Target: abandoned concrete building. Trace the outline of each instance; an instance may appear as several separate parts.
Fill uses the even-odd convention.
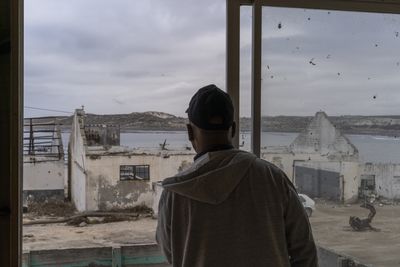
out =
[[[299,134],[293,142],[287,147],[266,147],[262,154],[263,158],[270,161],[283,169],[288,176],[295,184],[299,191],[313,197],[318,197],[327,198],[338,201],[351,201],[358,198],[358,172],[359,158],[357,149],[329,120],[327,115],[323,112],[317,112],[313,119],[303,132]]]
[[[24,182],[23,193],[24,201],[31,200],[64,199],[65,191],[79,211],[119,209],[143,205],[156,208],[154,197],[155,183],[174,174],[191,163],[195,152],[188,150],[134,149],[120,146],[120,126],[106,125],[86,125],[84,121],[85,114],[83,110],[77,110],[74,115],[69,143],[67,183],[65,180],[65,166],[63,146],[60,129],[56,122],[50,118],[25,120],[24,135]],[[323,112],[317,112],[314,118],[305,130],[297,136],[289,146],[264,147],[261,154],[262,158],[275,164],[283,170],[301,192],[313,198],[322,198],[351,203],[362,197],[374,194],[390,199],[400,199],[400,164],[360,162],[357,148],[329,121],[328,116]]]
[[[74,115],[69,145],[68,162],[68,191],[74,204],[79,211],[89,211],[128,208],[140,205],[157,208],[156,202],[158,195],[154,193],[156,182],[173,175],[191,163],[195,152],[188,150],[137,149],[120,146],[120,130],[118,126],[108,125],[91,125],[85,124],[85,114],[83,110],[77,110]],[[367,194],[375,194],[392,199],[400,199],[400,165],[392,164],[380,164],[360,162],[357,148],[330,121],[327,115],[323,112],[317,112],[314,118],[303,132],[299,134],[289,146],[264,147],[260,156],[280,167],[294,183],[300,192],[308,195],[313,198],[322,198],[350,203]]]
[[[192,160],[194,155],[193,151],[152,150],[132,149],[125,147],[119,146],[119,127],[84,125],[84,110],[77,110],[74,115],[69,145],[69,169],[68,182],[73,203],[79,211],[89,211],[128,208],[140,205],[153,206],[153,191],[154,183],[166,177],[174,175]]]
[[[360,179],[359,196],[362,197],[369,194],[375,194],[389,199],[393,199],[400,200],[400,164],[384,163],[361,163],[360,166]]]
[[[24,173],[23,180],[23,201],[44,201],[48,199],[53,199],[64,200],[64,190],[65,166],[63,146],[60,128],[56,119],[52,117],[46,118],[33,118],[24,120],[24,133],[23,166]]]
[[[366,192],[379,195],[391,199],[400,199],[400,164],[368,163],[359,161],[359,154],[357,149],[329,120],[328,116],[323,112],[317,112],[313,119],[303,132],[299,134],[296,138],[289,146],[273,147],[265,147],[262,151],[262,157],[280,167],[294,183],[300,192],[304,193],[314,198],[324,198],[336,201],[342,201],[347,203],[354,202]]]

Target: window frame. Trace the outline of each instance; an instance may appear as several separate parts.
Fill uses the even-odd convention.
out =
[[[262,38],[261,34],[262,26],[262,7],[275,7],[298,8],[316,9],[346,11],[400,14],[400,0],[385,0],[381,1],[377,0],[227,0],[227,30],[226,42],[227,46],[226,71],[226,86],[229,94],[231,95],[235,109],[235,119],[237,129],[240,129],[239,107],[240,107],[239,77],[240,71],[240,6],[252,6],[252,33],[251,74],[251,119],[252,123],[251,132],[251,151],[258,157],[260,157],[261,151],[261,76]],[[234,147],[239,148],[239,134],[233,140]]]
[[[0,216],[1,232],[3,237],[0,241],[0,247],[5,247],[1,254],[0,261],[0,266],[20,266],[22,251],[22,216],[21,207],[22,177],[22,136],[23,104],[23,0],[5,0],[1,2],[1,17],[6,18],[2,28],[5,40],[9,40],[11,48],[0,56],[0,65],[5,71],[0,74],[8,77],[4,86],[4,90],[0,90],[0,97],[5,103],[0,112],[0,125],[2,129],[8,129],[4,135],[4,143],[9,145],[0,151],[0,166],[3,179],[0,188],[0,195],[7,196],[0,199]],[[235,111],[235,120],[239,130],[239,68],[240,46],[240,5],[252,5],[254,9],[263,6],[290,7],[302,8],[368,12],[400,14],[400,0],[388,0],[384,1],[372,0],[226,0],[226,19],[227,23],[226,34],[226,87],[233,100]],[[260,122],[256,117],[252,117],[252,140],[260,140]],[[255,87],[260,83],[252,81],[252,98],[261,93],[261,88]],[[252,114],[260,109],[259,102],[252,100]],[[252,141],[252,152],[259,156],[259,148],[256,142]],[[258,64],[253,60],[257,55],[261,57],[261,50],[252,52],[253,65]],[[253,19],[253,28],[261,23],[261,18]],[[235,147],[239,148],[239,135],[235,136],[234,143]],[[252,80],[258,80],[262,78],[252,74]],[[253,36],[253,40],[257,38]]]
[[[122,181],[150,181],[150,165],[146,164],[134,165],[129,165],[123,164],[125,165],[120,165],[119,180]],[[120,173],[124,170],[121,169],[124,167],[126,168],[131,166],[133,175],[132,178],[123,178],[122,174]],[[141,179],[136,177],[138,176],[138,168],[143,168],[147,169],[147,173],[146,172],[146,171],[143,173],[147,174],[146,176]],[[125,170],[123,171],[127,172],[130,170]]]

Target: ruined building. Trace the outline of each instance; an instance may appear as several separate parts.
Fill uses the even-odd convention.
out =
[[[313,198],[317,197],[331,199],[330,200],[351,202],[358,198],[359,157],[357,148],[330,122],[327,115],[323,112],[317,112],[312,120],[305,130],[299,134],[293,142],[287,147],[267,147],[263,150],[262,157],[267,160],[282,168],[298,189],[298,191],[306,194]]]
[[[51,117],[46,118],[29,118],[24,120],[23,165],[23,198],[25,205],[27,201],[44,201],[48,199],[53,199],[64,200],[64,190],[65,166],[63,146],[60,128],[56,118]]]
[[[69,157],[68,185],[69,195],[79,211],[96,210],[104,210],[133,207],[139,205],[157,208],[157,200],[153,200],[154,191],[156,182],[173,175],[193,161],[194,152],[188,150],[134,149],[120,146],[120,130],[118,126],[106,125],[91,125],[85,124],[85,114],[83,110],[77,110],[74,115],[69,145]],[[323,112],[317,112],[310,124],[297,137],[289,146],[269,147],[263,147],[261,157],[273,163],[282,169],[296,186],[299,192],[304,193],[313,198],[322,198],[344,202],[354,202],[363,194],[369,194],[374,193],[389,198],[400,198],[400,166],[393,164],[376,164],[360,162],[358,150],[329,120],[328,116]]]
[[[69,144],[69,170],[68,181],[71,199],[79,211],[89,211],[128,208],[140,205],[153,206],[153,188],[155,182],[176,174],[180,169],[193,160],[194,152],[188,151],[178,151],[154,149],[155,150],[132,149],[120,146],[120,137],[119,128],[115,126],[99,125],[85,125],[85,114],[83,110],[75,110]]]
[[[336,201],[353,202],[359,198],[369,194],[374,194],[391,199],[400,199],[400,164],[374,163],[362,162],[359,157],[358,149],[353,145],[347,137],[340,132],[329,120],[328,116],[323,112],[317,112],[312,120],[305,130],[299,134],[296,138],[288,147],[284,146],[278,147],[267,147],[262,150],[262,157],[278,166],[283,170],[296,186],[299,192],[304,193],[313,198],[323,198]]]

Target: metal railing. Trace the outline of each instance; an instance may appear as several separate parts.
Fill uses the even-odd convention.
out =
[[[30,118],[24,119],[23,144],[24,163],[32,163],[54,161],[58,161],[64,158],[64,154],[61,134],[60,125],[56,118],[50,117],[46,117],[44,118]]]

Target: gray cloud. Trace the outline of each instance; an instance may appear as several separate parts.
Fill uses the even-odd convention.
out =
[[[127,0],[112,1],[74,0],[65,1],[30,0],[25,2],[25,101],[27,105],[72,111],[83,104],[90,113],[128,113],[136,111],[158,110],[183,116],[188,102],[197,88],[209,83],[215,83],[225,88],[225,0],[188,1],[168,0],[131,1]],[[331,114],[398,114],[400,73],[398,48],[400,40],[396,35],[400,28],[399,15],[364,14],[344,12],[315,11],[294,9],[263,8],[263,113],[267,115],[288,114],[310,115],[321,108]],[[244,7],[242,16],[241,65],[241,115],[250,115],[250,84],[251,12]],[[309,63],[312,58],[315,65]],[[371,99],[377,93],[377,99]],[[37,115],[30,111],[29,115]]]

